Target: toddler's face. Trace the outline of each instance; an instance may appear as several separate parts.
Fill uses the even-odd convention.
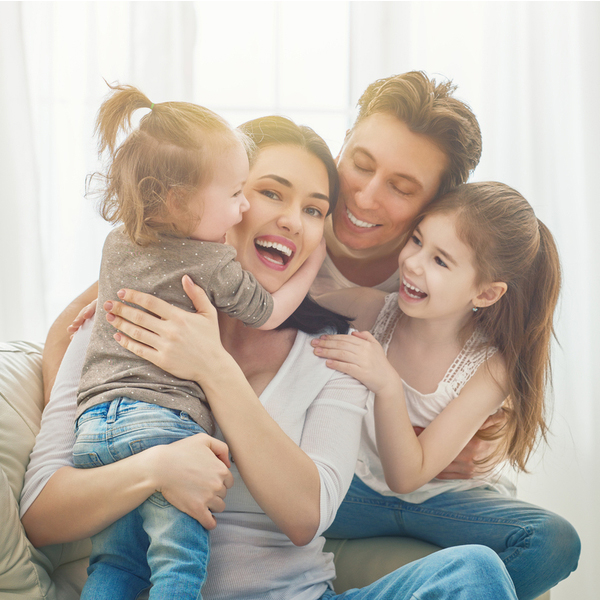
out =
[[[189,212],[198,218],[198,223],[190,235],[192,239],[204,241],[225,243],[225,232],[241,221],[243,212],[249,209],[249,204],[243,192],[243,187],[248,177],[249,165],[246,152],[241,144],[224,152],[217,164],[211,181],[195,192],[190,199]]]

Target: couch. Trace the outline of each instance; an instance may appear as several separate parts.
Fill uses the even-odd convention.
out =
[[[20,523],[18,505],[28,458],[40,425],[43,403],[41,370],[42,344],[19,341],[0,344],[0,513],[2,520],[0,531],[0,600],[24,599],[33,600],[77,600],[85,579],[90,546],[89,540],[35,549],[28,540]],[[328,540],[325,549],[334,553],[338,576],[334,583],[337,593],[350,588],[364,586],[400,566],[435,551],[436,547],[413,539],[388,537],[359,540]],[[549,593],[539,599],[549,600]]]

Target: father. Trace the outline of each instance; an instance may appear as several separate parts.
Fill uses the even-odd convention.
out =
[[[326,226],[328,256],[311,291],[314,296],[337,289],[356,286],[375,287],[390,293],[399,290],[398,259],[403,233],[420,210],[436,196],[467,180],[470,173],[478,164],[481,153],[481,132],[475,116],[467,105],[452,96],[456,88],[449,82],[438,84],[421,72],[410,72],[373,82],[359,100],[359,114],[353,127],[348,131],[337,161],[340,180],[340,195],[335,209]]]

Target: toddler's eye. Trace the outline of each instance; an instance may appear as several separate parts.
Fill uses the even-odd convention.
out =
[[[444,261],[438,257],[434,257],[436,258],[434,259],[437,264],[442,267],[447,268],[446,262],[445,264]]]

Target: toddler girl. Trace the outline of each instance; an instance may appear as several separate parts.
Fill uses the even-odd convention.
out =
[[[400,292],[388,295],[366,287],[322,296],[318,301],[348,315],[360,305],[356,327],[369,330],[347,336],[325,336],[313,342],[317,354],[328,359],[328,366],[356,377],[374,393],[363,428],[363,438],[354,482],[327,536],[334,537],[366,537],[382,535],[402,535],[419,538],[443,547],[472,543],[486,544],[499,553],[512,577],[520,599],[534,598],[567,576],[576,567],[580,546],[576,532],[563,518],[512,498],[513,486],[488,464],[485,476],[463,480],[439,480],[434,477],[450,464],[489,416],[501,408],[506,414],[506,423],[498,435],[502,441],[494,463],[506,458],[512,466],[522,471],[540,438],[545,439],[544,396],[550,373],[550,350],[554,312],[560,289],[559,257],[551,234],[519,193],[503,184],[491,182],[461,185],[428,206],[416,221],[399,256]],[[412,426],[425,429],[417,436]]]
[[[119,295],[121,288],[134,287],[190,311],[196,310],[180,284],[185,273],[204,289],[215,307],[251,326],[269,330],[280,325],[301,303],[322,261],[325,251],[316,252],[283,287],[271,296],[235,259],[236,251],[224,243],[227,230],[239,222],[249,205],[242,190],[249,171],[247,151],[251,142],[212,111],[192,104],[179,102],[152,104],[141,92],[130,86],[116,86],[100,109],[96,125],[101,153],[108,149],[109,161],[101,197],[101,215],[110,222],[122,224],[108,235],[103,251],[99,283],[99,306]],[[105,318],[96,318],[79,386],[74,459],[75,467],[95,467],[121,459],[155,445],[164,444],[201,432],[213,434],[215,426],[203,392],[195,382],[178,379],[124,349],[113,340],[113,328]],[[93,537],[88,579],[81,599],[136,598],[139,592],[151,585],[150,598],[200,598],[209,554],[208,533],[196,520],[172,507],[158,491],[138,508]],[[141,107],[151,110],[117,148],[117,134],[130,128],[132,114]],[[270,252],[273,260],[285,264],[294,249],[279,242]],[[218,456],[228,465],[228,456]]]

